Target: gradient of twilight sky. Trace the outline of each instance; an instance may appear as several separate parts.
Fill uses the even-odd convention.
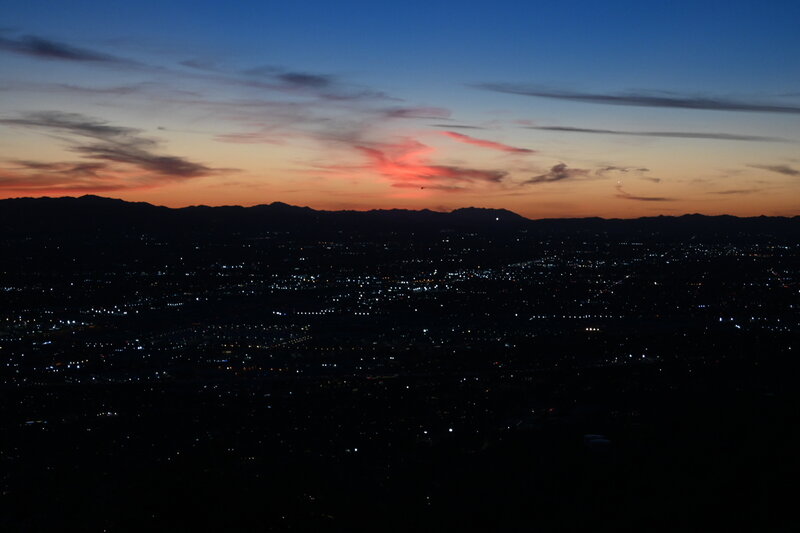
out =
[[[252,205],[277,201],[323,209],[422,208],[446,210],[467,206],[506,208],[532,218],[584,216],[631,217],[664,214],[800,215],[800,1],[717,1],[423,2],[325,1],[281,2],[28,0],[3,4],[0,31],[0,197],[100,195],[163,205]]]

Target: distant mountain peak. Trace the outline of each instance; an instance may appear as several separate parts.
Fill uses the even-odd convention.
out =
[[[450,214],[458,216],[463,216],[487,218],[492,217],[502,217],[508,220],[525,220],[526,218],[507,209],[498,208],[464,207],[453,210]]]

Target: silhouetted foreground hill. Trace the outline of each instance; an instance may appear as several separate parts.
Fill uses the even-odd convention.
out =
[[[0,200],[0,232],[7,235],[64,234],[130,237],[141,234],[183,236],[208,234],[221,236],[226,234],[255,235],[270,231],[291,232],[299,235],[326,237],[342,232],[364,234],[463,231],[492,233],[520,230],[547,235],[577,235],[646,237],[656,235],[664,237],[687,238],[764,236],[792,240],[800,239],[800,217],[750,217],[686,215],[676,217],[664,216],[629,219],[580,218],[531,220],[504,209],[462,208],[448,213],[423,210],[322,211],[278,202],[250,207],[230,206],[217,207],[197,206],[175,209],[143,203],[87,195],[82,197],[40,198],[23,198]]]

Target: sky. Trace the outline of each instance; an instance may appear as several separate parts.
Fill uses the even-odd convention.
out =
[[[446,2],[304,1],[181,1],[0,1],[0,197],[98,195],[176,207],[191,205],[259,205],[276,201],[322,209],[422,208],[447,211],[466,206],[509,209],[530,218],[602,216],[610,219],[685,213],[800,216],[800,1],[689,1]]]

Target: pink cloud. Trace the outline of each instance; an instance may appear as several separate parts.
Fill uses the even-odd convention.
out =
[[[468,184],[481,183],[500,183],[505,178],[507,173],[503,171],[474,169],[454,166],[437,165],[429,163],[429,156],[434,152],[433,148],[412,139],[408,139],[400,143],[371,146],[358,146],[354,147],[367,157],[367,168],[389,178],[395,185],[400,184],[404,187],[411,183],[422,187],[434,185],[440,186],[444,185],[452,188],[454,183]]]
[[[535,153],[535,151],[530,149],[520,148],[492,141],[485,140],[472,137],[459,133],[451,131],[444,131],[440,133],[460,142],[511,153]]]

